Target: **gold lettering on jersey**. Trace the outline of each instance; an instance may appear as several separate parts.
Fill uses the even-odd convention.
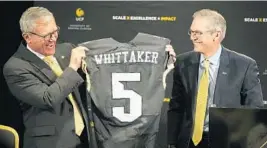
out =
[[[159,53],[158,52],[144,51],[125,51],[121,52],[117,52],[113,53],[103,54],[94,55],[94,58],[96,62],[96,64],[109,64],[126,63],[151,63],[158,64],[158,57]]]

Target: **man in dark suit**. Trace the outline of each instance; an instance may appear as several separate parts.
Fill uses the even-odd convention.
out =
[[[45,8],[39,7],[31,7],[22,14],[20,21],[20,26],[24,40],[19,47],[16,53],[8,60],[3,69],[4,76],[11,92],[19,102],[23,115],[25,130],[23,139],[25,148],[68,148],[89,147],[87,144],[89,139],[87,135],[88,123],[87,115],[79,93],[78,88],[84,81],[77,71],[80,68],[82,59],[85,57],[85,47],[78,47],[74,48],[71,44],[63,44],[55,46],[59,33],[59,28],[56,24],[53,14]]]
[[[168,143],[170,148],[191,148],[209,148],[209,128],[208,124],[209,120],[208,107],[239,107],[243,106],[254,107],[263,107],[263,99],[260,81],[259,78],[259,71],[256,62],[251,58],[242,54],[232,51],[222,46],[221,43],[225,36],[226,30],[226,22],[222,15],[215,11],[207,9],[203,9],[194,13],[193,17],[193,21],[189,30],[189,34],[194,46],[194,51],[185,53],[178,56],[174,72],[172,98],[169,104],[168,119]]]

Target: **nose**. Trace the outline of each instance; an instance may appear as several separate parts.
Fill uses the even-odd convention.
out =
[[[194,33],[193,32],[190,36],[190,38],[192,41],[196,41],[198,39]]]

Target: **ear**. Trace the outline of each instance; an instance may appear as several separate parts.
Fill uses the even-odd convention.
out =
[[[217,31],[214,33],[213,40],[213,41],[220,40],[221,36],[222,36],[222,32],[221,31]]]
[[[29,34],[25,33],[22,34],[22,35],[27,44],[31,43],[30,36]]]

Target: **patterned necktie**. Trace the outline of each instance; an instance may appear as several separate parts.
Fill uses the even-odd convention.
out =
[[[205,117],[207,104],[208,96],[209,78],[209,62],[206,58],[204,61],[204,67],[205,69],[201,77],[199,85],[197,97],[196,104],[195,117],[194,124],[194,128],[192,138],[192,140],[195,146],[197,146],[202,139],[204,124]]]
[[[68,97],[73,107],[74,115],[75,127],[75,131],[78,136],[80,136],[84,128],[84,123],[80,112],[78,108],[78,106],[72,94],[69,94]],[[50,67],[54,73],[58,76],[60,76],[63,72],[61,68],[57,62],[52,56],[48,56],[43,59]]]

